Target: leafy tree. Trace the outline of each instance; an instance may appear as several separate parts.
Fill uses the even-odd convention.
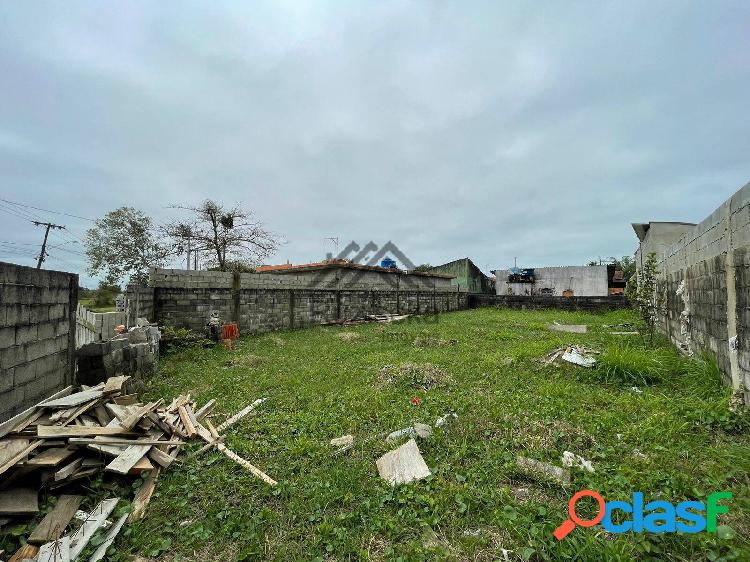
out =
[[[114,306],[116,297],[120,294],[121,290],[119,286],[108,284],[104,282],[100,282],[99,286],[93,293],[94,305],[97,307],[101,307]]]
[[[634,257],[625,255],[621,258],[611,257],[610,262],[614,265],[616,269],[623,272],[623,278],[626,282],[635,274],[636,270],[636,263]]]
[[[257,220],[252,212],[243,210],[237,206],[229,208],[213,200],[207,200],[196,207],[174,205],[174,208],[189,211],[193,216],[192,220],[186,223],[182,222],[170,224],[165,227],[166,234],[174,239],[178,247],[187,247],[188,242],[192,249],[196,249],[206,255],[210,264],[222,271],[228,271],[232,262],[247,263],[255,263],[274,254],[283,241],[280,236],[266,229],[262,223]]]
[[[414,269],[414,271],[424,272],[428,272],[432,270],[433,266],[429,263],[425,263],[417,266]]]
[[[92,275],[103,275],[104,284],[117,285],[127,280],[131,283],[146,284],[149,268],[163,266],[170,251],[160,243],[153,226],[152,219],[137,209],[130,207],[122,207],[108,213],[104,217],[97,220],[94,227],[86,232],[86,251],[89,261],[88,273]]]
[[[657,287],[657,278],[659,273],[656,254],[652,252],[647,256],[646,260],[641,269],[637,271],[636,275],[630,279],[626,293],[631,303],[635,305],[638,310],[648,329],[651,344],[653,344],[655,327],[658,317],[659,308],[661,303],[661,299]]]

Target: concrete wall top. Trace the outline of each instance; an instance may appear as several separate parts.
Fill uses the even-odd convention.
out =
[[[609,295],[607,275],[607,266],[560,266],[556,267],[549,267],[535,268],[535,284],[522,284],[508,283],[507,279],[510,272],[506,270],[496,270],[496,295],[507,295],[510,288],[514,294],[525,294],[526,290],[534,294],[540,294],[543,290],[550,291],[551,295],[561,296],[564,291],[569,289],[577,296],[605,296]]]

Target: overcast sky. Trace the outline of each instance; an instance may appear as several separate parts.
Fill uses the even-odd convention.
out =
[[[516,255],[520,266],[582,264],[593,258],[633,253],[637,242],[629,223],[652,220],[699,221],[750,179],[750,2],[363,2],[39,2],[15,0],[0,3],[0,192],[5,200],[85,217],[58,215],[0,201],[0,260],[31,264],[43,232],[18,214],[65,224],[69,230],[51,237],[49,268],[85,272],[80,240],[92,219],[122,205],[135,206],[162,222],[172,215],[169,203],[195,204],[207,197],[244,205],[288,241],[271,263],[316,261],[333,249],[324,237],[380,244],[393,240],[413,262],[438,264],[469,255],[482,270],[511,266]]]

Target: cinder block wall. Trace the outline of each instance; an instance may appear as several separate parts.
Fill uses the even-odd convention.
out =
[[[75,363],[75,314],[78,292],[78,275],[68,273],[38,269],[0,262],[0,421],[7,419],[55,392],[72,383]]]
[[[288,328],[297,328],[358,317],[368,314],[427,314],[468,308],[468,293],[450,285],[449,280],[415,275],[396,276],[388,273],[327,270],[318,275],[270,274],[236,274],[221,272],[154,269],[151,273],[149,289],[153,295],[153,320],[178,327],[186,327],[199,330],[203,329],[212,312],[216,312],[222,320],[238,322],[242,333],[255,333]]]
[[[748,183],[698,225],[688,229],[676,243],[669,246],[659,258],[660,281],[659,287],[664,303],[659,326],[679,347],[694,353],[709,351],[716,355],[718,363],[725,377],[725,382],[736,388],[750,389],[750,258],[750,183]],[[636,253],[637,266],[645,258],[640,251]],[[750,405],[750,392],[745,390],[745,402]]]

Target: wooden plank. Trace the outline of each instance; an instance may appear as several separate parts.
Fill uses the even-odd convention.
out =
[[[75,472],[81,465],[83,461],[82,457],[73,461],[62,468],[55,472],[54,481],[57,482],[63,480]]]
[[[56,466],[76,453],[77,451],[65,448],[56,447],[54,448],[47,449],[24,463],[24,466],[52,467]]]
[[[152,445],[131,445],[124,450],[120,455],[113,460],[105,467],[105,471],[114,472],[120,474],[127,474],[148,452]]]
[[[246,407],[242,410],[231,417],[217,427],[217,431],[220,433],[236,423],[249,414],[253,410],[258,406],[267,400],[267,398],[262,398],[256,400],[251,404]]]
[[[153,471],[150,472],[146,479],[136,493],[132,505],[133,509],[128,518],[128,522],[131,523],[142,520],[145,515],[146,508],[153,494],[158,477],[160,473],[160,467],[156,467]]]
[[[66,536],[54,541],[46,543],[40,547],[36,560],[39,562],[71,562],[70,551],[70,537]]]
[[[193,424],[190,417],[187,412],[185,406],[179,406],[178,411],[180,418],[185,428],[188,437],[193,437],[197,432],[196,428]]]
[[[38,502],[38,493],[36,489],[28,488],[14,488],[0,491],[0,515],[10,515],[14,516],[35,514],[39,511]]]
[[[112,419],[112,416],[109,415],[106,409],[103,404],[98,404],[94,409],[94,414],[97,420],[101,426],[107,426]]]
[[[128,416],[121,420],[121,426],[126,430],[130,431],[148,413],[157,407],[160,402],[153,402],[137,408],[130,412]]]
[[[168,468],[172,462],[176,459],[167,453],[156,447],[152,447],[148,454],[149,458],[155,462],[159,465],[164,468]]]
[[[12,557],[7,562],[21,562],[27,560],[36,560],[40,549],[36,545],[26,544],[18,549]]]
[[[66,417],[66,421],[61,425],[66,426],[72,422],[78,420],[79,416],[97,405],[99,402],[99,400],[94,400],[86,403],[76,408]]]
[[[0,466],[0,475],[4,474],[8,470],[14,466],[22,460],[29,454],[38,447],[42,445],[45,442],[42,440],[36,440],[28,445],[26,448],[18,452],[15,456],[11,458],[4,464]]]
[[[76,560],[98,529],[99,529],[116,506],[120,498],[111,498],[103,501],[92,510],[87,518],[76,532],[71,535],[70,548],[71,560]]]
[[[205,405],[195,412],[195,417],[197,421],[200,421],[211,413],[214,408],[216,404],[216,399],[210,399]]]
[[[35,415],[36,411],[44,402],[44,400],[37,405],[33,406],[0,424],[0,437],[3,437],[12,431],[21,423]],[[72,386],[69,386],[64,389],[54,394],[45,400],[52,400],[66,396],[71,393],[73,388]]]
[[[206,419],[206,424],[207,428],[214,439],[215,440],[220,440],[221,438],[217,430],[214,426],[210,419]]]
[[[128,514],[124,514],[112,525],[105,536],[103,541],[94,552],[89,559],[89,562],[98,562],[104,558],[107,550],[112,544],[126,521],[128,517]]]
[[[108,378],[102,390],[104,394],[110,394],[116,392],[120,392],[124,383],[131,377],[129,376],[116,376]]]
[[[63,533],[79,507],[83,499],[83,496],[75,495],[61,495],[52,511],[48,513],[32,532],[26,541],[32,544],[41,544],[59,539]]]
[[[26,429],[30,425],[38,421],[45,413],[43,409],[38,409],[31,417],[24,420],[12,429],[14,433],[19,433]]]
[[[125,395],[113,398],[113,400],[117,405],[121,405],[126,406],[133,405],[138,403],[137,396],[135,395]]]
[[[135,444],[144,445],[158,445],[179,446],[184,445],[187,443],[178,440],[164,441],[156,439],[122,439],[115,437],[81,438],[75,438],[71,437],[68,442],[72,445],[87,445],[91,444],[98,445],[119,445],[130,446]]]
[[[123,427],[96,427],[74,426],[65,427],[57,426],[37,426],[37,436],[41,438],[79,437],[93,436],[116,435],[124,434],[128,433]]]
[[[141,472],[153,470],[155,468],[148,457],[149,456],[144,456],[132,467],[129,473],[131,475],[139,476]]]
[[[237,463],[244,468],[251,472],[255,476],[272,486],[276,486],[277,482],[271,478],[269,476],[246,460],[241,457],[229,449],[222,443],[219,443],[215,446],[226,456]]]
[[[102,397],[103,393],[99,390],[88,390],[52,400],[46,401],[42,404],[45,408],[70,408],[79,406],[82,404]]]
[[[29,439],[5,439],[0,442],[0,465],[3,465],[10,460],[16,457],[19,453],[27,448],[29,444]]]

